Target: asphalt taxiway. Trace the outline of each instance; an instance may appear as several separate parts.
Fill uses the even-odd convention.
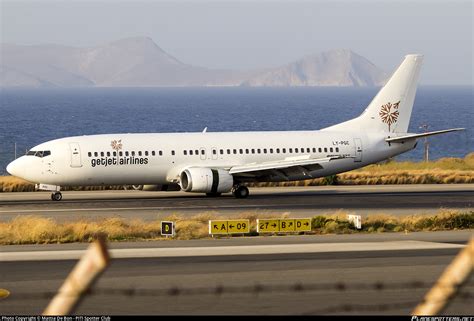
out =
[[[472,235],[470,231],[422,233],[390,233],[373,235],[348,235],[233,238],[213,240],[171,241],[110,244],[112,259],[110,266],[78,307],[75,313],[92,315],[113,314],[201,314],[205,315],[222,314],[292,314],[409,314]],[[6,246],[0,248],[1,273],[0,278],[1,287],[10,291],[10,296],[0,301],[1,314],[39,314],[49,301],[49,297],[57,290],[86,246],[85,244]],[[445,313],[452,315],[472,315],[472,298],[474,283],[472,279],[459,290],[461,294],[453,299]]]
[[[145,220],[152,220],[173,214],[192,215],[203,213],[210,213],[229,216],[250,213],[278,214],[287,213],[291,216],[312,215],[335,212],[340,210],[362,215],[376,213],[383,213],[395,215],[404,215],[430,213],[435,213],[441,208],[469,210],[473,209],[474,191],[474,184],[455,184],[451,185],[391,185],[369,186],[329,186],[305,187],[250,188],[251,196],[246,199],[236,199],[229,194],[216,198],[211,198],[198,194],[179,192],[113,191],[77,191],[63,192],[63,200],[59,202],[51,201],[48,192],[12,193],[0,193],[0,221],[10,220],[18,215],[37,215],[55,218],[59,221],[80,218],[93,218],[115,216],[126,218],[139,218]]]

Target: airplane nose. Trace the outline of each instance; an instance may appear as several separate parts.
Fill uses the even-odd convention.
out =
[[[7,171],[10,175],[20,177],[20,170],[19,165],[17,160],[15,160],[8,164],[6,169]]]

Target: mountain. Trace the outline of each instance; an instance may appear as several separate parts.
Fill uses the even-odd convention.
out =
[[[282,67],[272,69],[257,75],[245,81],[242,85],[253,86],[376,86],[383,85],[388,75],[365,58],[349,50],[343,49],[324,52],[306,57]]]
[[[167,53],[147,37],[135,37],[120,40],[101,46],[86,48],[80,48],[56,45],[46,45],[24,46],[9,44],[0,44],[0,87],[85,87],[92,86],[115,87],[126,86],[147,87],[170,86],[236,86],[240,85],[251,86],[372,86],[381,84],[386,77],[384,73],[364,58],[348,50],[337,50],[307,57],[283,67],[265,70],[241,71],[212,69],[190,65],[182,62]]]

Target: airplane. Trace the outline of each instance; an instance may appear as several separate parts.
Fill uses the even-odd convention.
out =
[[[204,193],[208,196],[217,196],[231,191],[236,198],[246,198],[249,194],[246,182],[275,182],[301,180],[323,177],[351,170],[382,161],[415,148],[419,138],[465,129],[459,128],[420,133],[407,133],[416,93],[423,55],[411,54],[406,56],[389,80],[380,90],[360,116],[320,130],[308,131],[213,132],[175,133],[104,134],[69,137],[49,141],[36,146],[7,166],[7,170],[10,174],[35,183],[37,189],[51,191],[51,200],[58,201],[62,200],[61,187],[71,186],[118,185],[135,185],[156,184],[161,185],[163,190],[170,186],[178,186],[184,192]]]

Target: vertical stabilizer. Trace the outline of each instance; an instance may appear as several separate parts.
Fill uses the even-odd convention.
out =
[[[340,124],[326,128],[339,130],[348,129],[363,129],[369,131],[400,133],[406,133],[408,129],[415,97],[420,70],[422,64],[423,56],[415,54],[405,56],[404,60],[385,85],[378,93],[362,114],[356,118]]]

